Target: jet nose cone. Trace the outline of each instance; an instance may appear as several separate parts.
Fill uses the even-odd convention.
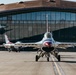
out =
[[[52,45],[52,43],[50,42],[46,42],[45,41],[44,46],[49,47],[53,46]]]

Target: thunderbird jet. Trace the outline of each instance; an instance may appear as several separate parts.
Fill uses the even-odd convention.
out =
[[[22,42],[18,41],[15,43],[10,42],[7,35],[6,34],[4,35],[5,39],[5,43],[3,43],[3,45],[10,53],[10,51],[14,51],[18,52],[19,51],[20,52],[21,47],[19,46],[14,45],[16,44],[20,44]]]
[[[55,41],[53,37],[52,32],[49,32],[49,31],[48,27],[49,29],[48,24],[48,15],[45,17],[47,18],[46,21],[47,25],[46,23],[47,29],[47,30],[45,34],[44,35],[43,39],[41,41],[34,43],[26,43],[14,44],[16,45],[24,47],[33,47],[38,49],[37,54],[35,58],[35,61],[39,61],[37,60],[41,59],[39,58],[44,56],[48,59],[46,60],[49,61],[50,54],[54,55],[58,60],[59,62],[60,60],[60,55],[57,53],[59,53],[57,48],[64,48],[65,49],[69,47],[74,47],[76,44],[76,43],[60,42]]]

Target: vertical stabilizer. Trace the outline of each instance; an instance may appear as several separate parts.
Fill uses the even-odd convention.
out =
[[[51,30],[51,38],[53,38],[53,34]]]
[[[47,30],[45,31],[49,32],[48,20],[48,14],[46,14],[46,26]]]
[[[10,43],[10,42],[6,34],[4,35],[5,37],[5,42],[6,44]]]

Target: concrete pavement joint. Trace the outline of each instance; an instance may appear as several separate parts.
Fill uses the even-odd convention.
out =
[[[65,74],[60,65],[56,62],[54,62],[55,60],[53,56],[51,54],[51,60],[52,58],[54,68],[55,74],[56,75],[65,75]]]
[[[66,75],[64,71],[58,62],[56,62],[62,75]]]

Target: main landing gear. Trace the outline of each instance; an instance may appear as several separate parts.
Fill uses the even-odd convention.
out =
[[[37,62],[39,60],[40,56],[36,55],[35,60]],[[60,61],[60,55],[59,55],[56,57],[60,63],[61,59]],[[49,62],[49,57],[47,57],[47,61]]]
[[[40,52],[38,56],[37,54],[35,58],[36,63],[39,59],[39,58],[44,56],[45,54],[45,58],[46,56],[48,63],[49,61],[50,53],[46,52]]]
[[[46,52],[41,50],[39,53],[39,55],[36,55],[35,59],[36,63],[39,59],[41,57],[45,56],[46,57],[48,62],[49,62],[50,52]],[[51,50],[51,54],[55,56],[59,62],[61,61],[60,56],[59,54],[58,56],[58,51],[57,50],[53,50],[52,52]]]
[[[58,49],[54,50],[50,53],[55,56],[59,62],[61,61],[60,56],[59,54],[58,56],[58,50],[56,50]]]
[[[35,60],[37,62],[39,60],[40,56],[36,55]],[[47,61],[49,62],[49,57],[47,57]]]

